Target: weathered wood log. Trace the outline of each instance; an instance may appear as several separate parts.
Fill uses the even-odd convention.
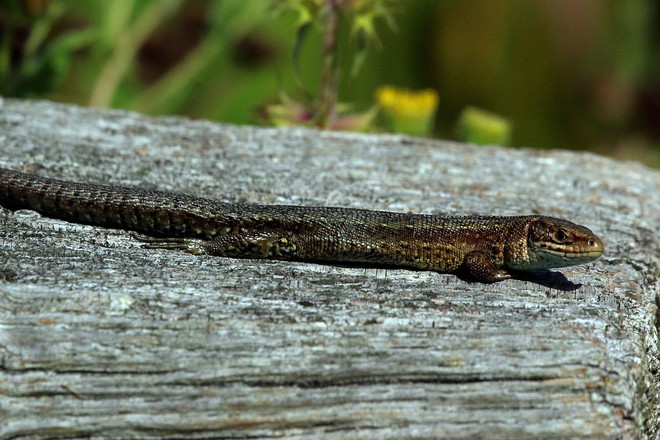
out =
[[[232,126],[175,118],[154,118],[126,112],[5,99],[0,106],[0,166],[71,180],[159,188],[231,201],[343,206],[423,213],[544,214],[567,218],[589,227],[604,239],[607,253],[594,264],[532,274],[529,279],[485,285],[431,272],[193,256],[173,251],[146,249],[128,232],[66,223],[25,211],[0,210],[0,438],[233,438],[256,437],[330,438],[658,438],[660,403],[657,297],[660,289],[660,174],[635,163],[624,163],[587,153],[484,147],[392,136]]]

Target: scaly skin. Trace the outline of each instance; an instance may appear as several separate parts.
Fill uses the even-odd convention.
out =
[[[445,273],[463,271],[476,280],[488,283],[511,278],[511,270],[545,269],[583,264],[597,259],[604,250],[602,241],[587,228],[562,219],[537,215],[521,216],[446,216],[411,214],[345,208],[221,203],[214,200],[181,194],[113,186],[78,183],[51,179],[0,168],[0,204],[10,209],[32,209],[47,216],[74,222],[136,231],[160,238],[147,239],[151,247],[178,249],[197,254],[244,258],[262,258],[337,263],[356,263],[430,270]]]

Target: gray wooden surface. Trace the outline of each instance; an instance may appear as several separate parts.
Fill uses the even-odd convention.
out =
[[[344,267],[300,263],[199,257],[170,251],[145,249],[128,233],[46,219],[30,211],[0,213],[0,438],[350,438],[658,438],[659,404],[658,311],[660,240],[660,174],[635,163],[624,163],[590,154],[493,148],[390,136],[231,126],[176,118],[153,118],[130,113],[6,99],[0,102],[0,166],[66,179],[173,190],[225,200],[357,207],[423,213],[545,214],[564,217],[588,226],[604,239],[607,253],[595,263],[492,285],[472,284],[451,275],[402,270]]]

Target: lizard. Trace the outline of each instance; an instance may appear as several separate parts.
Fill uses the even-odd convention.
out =
[[[225,202],[178,193],[119,186],[71,182],[0,168],[0,205],[12,210],[31,209],[46,216],[72,222],[134,231],[146,235],[147,247],[183,250],[192,254],[242,258],[289,260],[335,264],[356,264],[395,267],[450,273],[462,272],[472,279],[484,283],[492,283],[512,278],[515,272],[571,266],[591,262],[604,252],[603,241],[589,229],[564,219],[541,215],[503,216],[474,215],[458,216],[404,213],[339,207],[248,204]]]

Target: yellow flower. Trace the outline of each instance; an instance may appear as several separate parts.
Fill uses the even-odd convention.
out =
[[[377,92],[377,102],[387,123],[392,130],[399,133],[420,136],[424,136],[429,135],[432,129],[433,123],[439,100],[437,92],[431,89],[427,89],[419,91],[410,91],[389,86],[383,86]]]

